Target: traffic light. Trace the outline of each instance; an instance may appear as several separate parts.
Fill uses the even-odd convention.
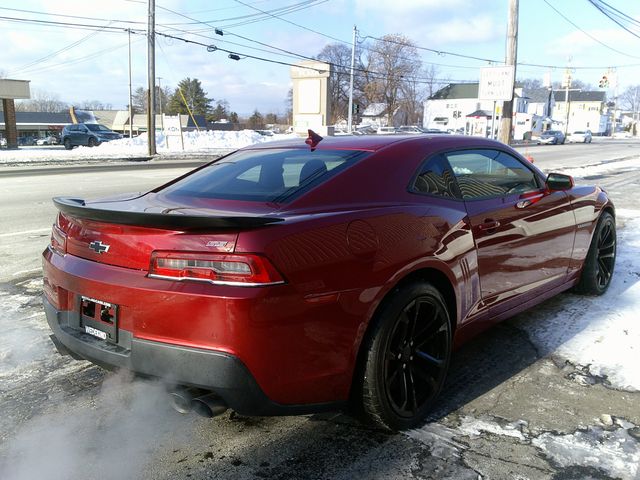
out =
[[[352,111],[354,114],[358,114],[360,110],[360,108],[359,104],[353,103],[352,106]]]
[[[608,75],[603,75],[599,82],[599,88],[607,88],[609,85],[609,80],[607,76]]]

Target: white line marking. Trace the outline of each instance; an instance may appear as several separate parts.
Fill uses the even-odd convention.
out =
[[[15,232],[7,233],[0,234],[0,238],[15,236],[25,235],[37,233],[42,233],[49,232],[51,231],[51,227],[47,228],[44,228],[19,232]]]

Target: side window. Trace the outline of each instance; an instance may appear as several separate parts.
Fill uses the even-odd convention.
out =
[[[457,182],[464,199],[490,198],[538,190],[540,187],[533,172],[518,159],[504,152],[485,149],[454,152],[446,154],[447,159],[451,165]]]
[[[428,159],[423,165],[412,186],[411,190],[417,193],[429,194],[434,195],[452,198],[459,198],[459,196],[453,173],[443,156],[439,154]]]

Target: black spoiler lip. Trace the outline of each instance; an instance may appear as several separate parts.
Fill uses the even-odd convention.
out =
[[[171,230],[189,231],[223,229],[244,229],[260,227],[285,220],[283,218],[259,216],[216,216],[192,215],[138,212],[93,208],[86,205],[83,199],[64,197],[54,197],[53,202],[57,209],[61,212],[77,218],[116,224],[128,225]]]

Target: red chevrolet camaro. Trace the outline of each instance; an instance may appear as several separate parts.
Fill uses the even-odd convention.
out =
[[[44,301],[47,318],[59,350],[109,368],[123,368],[182,387],[174,391],[177,408],[213,415],[230,408],[247,416],[305,413],[354,405],[373,423],[389,429],[406,429],[420,423],[442,389],[452,350],[479,331],[569,288],[587,294],[604,294],[612,278],[616,251],[615,212],[607,193],[595,186],[575,186],[571,177],[559,174],[546,175],[507,145],[480,138],[441,135],[320,138],[311,133],[310,138],[255,145],[216,160],[147,193],[101,200],[54,198],[59,211],[44,258]]]

